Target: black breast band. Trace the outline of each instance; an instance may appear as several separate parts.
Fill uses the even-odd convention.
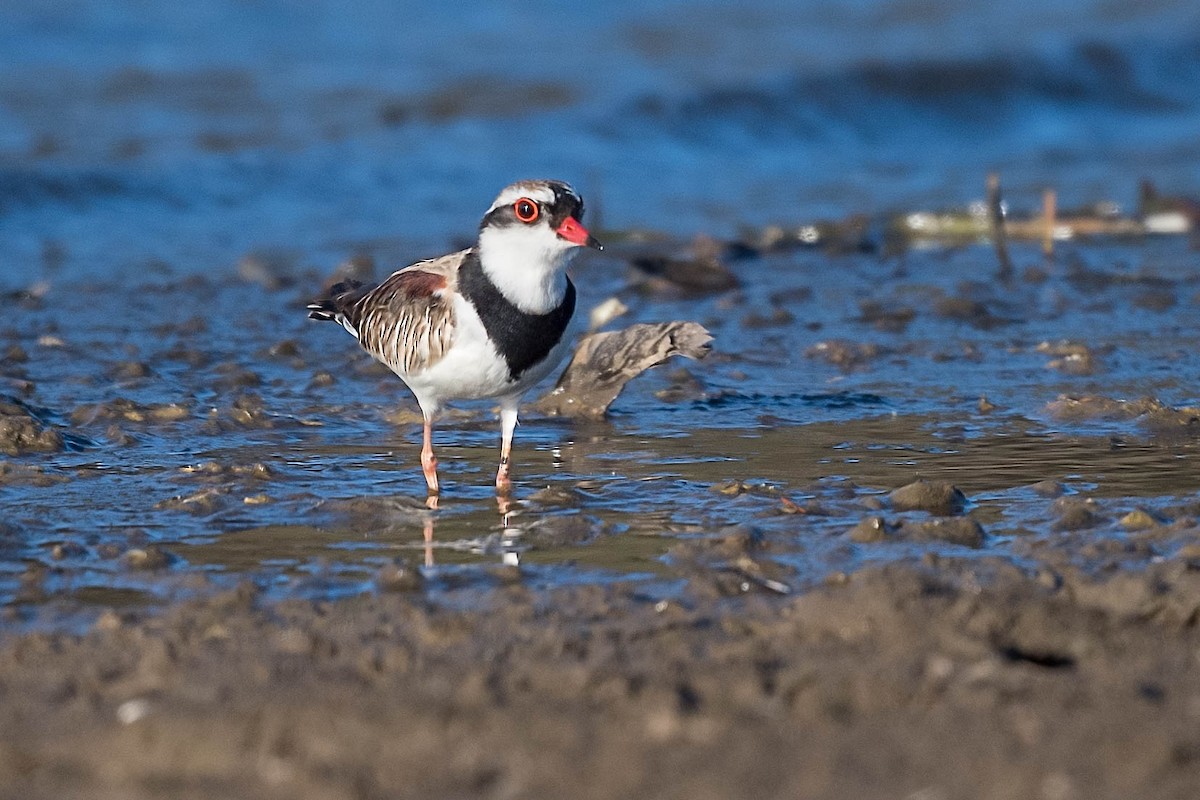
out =
[[[566,291],[561,304],[545,314],[530,314],[519,309],[505,297],[484,272],[477,251],[471,250],[466,256],[458,275],[458,289],[465,298],[472,303],[488,334],[507,363],[511,377],[514,381],[531,367],[545,359],[550,352],[560,341],[573,315],[576,299],[575,288],[568,277]]]

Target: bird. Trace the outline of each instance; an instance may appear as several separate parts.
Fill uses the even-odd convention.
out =
[[[408,386],[423,411],[421,464],[430,499],[435,503],[440,490],[432,439],[433,425],[447,401],[490,398],[498,402],[501,427],[501,454],[496,476],[497,496],[511,493],[510,462],[512,440],[522,397],[561,362],[569,343],[566,333],[576,307],[576,290],[565,269],[580,247],[604,249],[582,224],[584,200],[568,183],[556,180],[523,180],[504,187],[481,219],[476,243],[467,249],[415,263],[397,271],[372,288],[351,280],[333,285],[326,297],[306,306],[310,319],[338,322],[371,355],[391,370]]]

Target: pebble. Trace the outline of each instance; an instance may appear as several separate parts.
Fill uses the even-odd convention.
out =
[[[973,548],[980,548],[985,542],[985,531],[979,523],[969,517],[952,517],[921,521],[905,521],[899,530],[902,536],[918,540],[937,540]]]
[[[942,516],[949,516],[962,513],[967,501],[965,495],[951,483],[944,481],[932,481],[918,480],[890,492],[888,496],[893,508],[898,511],[923,511]]]
[[[403,562],[399,562],[387,566],[378,572],[375,578],[375,582],[380,591],[393,592],[415,592],[420,591],[424,588],[425,580],[421,572],[410,564]]]
[[[887,523],[881,516],[870,516],[862,519],[849,531],[849,538],[853,541],[859,543],[875,543],[884,541],[889,538],[889,531]]]
[[[1125,529],[1133,531],[1140,530],[1144,530],[1156,527],[1160,524],[1158,520],[1146,511],[1142,509],[1135,509],[1124,516],[1120,519],[1120,523]]]
[[[1061,497],[1066,491],[1065,487],[1060,483],[1051,479],[1047,479],[1028,486],[1031,490],[1041,497],[1052,498]]]
[[[1094,510],[1094,500],[1075,497],[1061,497],[1054,504],[1054,509],[1058,516],[1053,526],[1056,531],[1074,531],[1093,527],[1098,524],[1101,520]]]

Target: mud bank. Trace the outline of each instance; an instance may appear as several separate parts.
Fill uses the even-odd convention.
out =
[[[0,796],[7,798],[294,797],[631,797],[1062,798],[1193,797],[1200,780],[1200,555],[1192,550],[1099,578],[1069,568],[1020,567],[1000,558],[903,561],[828,578],[824,586],[793,599],[757,594],[732,601],[690,591],[674,601],[655,601],[630,585],[531,593],[516,569],[479,610],[458,610],[431,602],[415,582],[394,584],[407,590],[327,603],[264,603],[249,586],[159,614],[108,612],[85,634],[33,633],[0,642]]]

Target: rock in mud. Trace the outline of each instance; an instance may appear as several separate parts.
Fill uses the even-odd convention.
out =
[[[580,505],[585,495],[573,486],[569,488],[556,485],[551,485],[537,491],[525,499],[526,502],[543,507],[576,507]]]
[[[21,464],[0,460],[0,486],[13,485],[29,485],[39,487],[45,487],[67,482],[71,480],[67,475],[54,472],[48,472],[40,466]]]
[[[1159,439],[1185,441],[1200,437],[1200,407],[1172,407],[1154,398],[1148,397],[1135,400],[1124,400],[1098,396],[1071,397],[1061,396],[1047,405],[1047,413],[1056,420],[1075,423],[1102,421],[1136,421],[1147,434]]]
[[[692,295],[716,293],[738,288],[740,283],[735,275],[720,259],[721,245],[714,240],[703,237],[693,243],[690,255],[678,257],[655,255],[647,255],[633,258],[630,263],[637,273],[643,286],[653,291],[674,291]]]
[[[1036,347],[1037,352],[1053,356],[1052,360],[1047,363],[1047,368],[1054,369],[1069,375],[1085,376],[1094,374],[1101,366],[1099,358],[1093,349],[1082,343],[1065,341],[1055,343],[1043,342]]]
[[[887,540],[891,535],[891,529],[883,518],[878,516],[869,516],[859,521],[849,532],[849,538],[856,543],[877,543]]]
[[[1094,527],[1102,521],[1095,509],[1095,502],[1089,498],[1071,497],[1060,497],[1053,505],[1057,518],[1052,527],[1057,531],[1075,531]]]
[[[153,507],[157,510],[173,510],[184,511],[197,516],[203,516],[213,513],[224,505],[227,493],[226,489],[214,488],[207,488],[190,495],[178,496],[159,502]]]
[[[951,483],[944,481],[932,481],[918,480],[890,492],[888,496],[895,511],[923,511],[940,516],[953,516],[962,512],[967,502],[965,495]]]
[[[956,296],[943,296],[935,299],[933,308],[935,315],[947,319],[964,322],[978,329],[988,330],[1007,323],[1010,321],[994,315],[984,303],[969,298]]]
[[[860,343],[843,340],[829,340],[820,342],[808,348],[804,352],[805,357],[812,359],[820,359],[840,368],[846,370],[860,367],[877,357],[886,353],[884,349],[874,343]]]
[[[43,425],[20,404],[0,400],[0,452],[10,456],[15,456],[29,452],[54,452],[61,451],[64,445],[62,435],[52,428]]]
[[[9,365],[24,363],[28,362],[29,358],[28,354],[19,344],[13,343],[6,348],[0,356],[0,364]]]
[[[617,297],[613,296],[595,306],[589,314],[589,321],[588,332],[595,332],[617,318],[629,312],[629,308]]]
[[[915,310],[910,307],[896,304],[892,302],[884,302],[873,300],[864,300],[859,303],[860,315],[857,321],[871,325],[878,330],[890,333],[903,333],[916,315]]]
[[[381,591],[390,592],[418,592],[424,589],[425,582],[424,575],[413,565],[402,560],[386,566],[377,573],[375,580],[376,585]]]
[[[71,422],[76,425],[85,425],[101,422],[123,421],[128,422],[157,424],[173,422],[187,418],[190,414],[189,409],[182,403],[141,404],[125,398],[118,398],[111,401],[101,403],[84,405],[77,408],[70,415]]]
[[[1161,313],[1169,310],[1175,306],[1177,302],[1176,293],[1170,288],[1150,288],[1133,296],[1132,303],[1134,307]]]
[[[229,362],[216,365],[213,370],[218,374],[213,381],[213,387],[223,391],[227,391],[260,386],[263,381],[259,374],[236,363]]]
[[[768,315],[753,311],[743,317],[741,323],[744,328],[751,329],[786,326],[790,325],[795,322],[795,316],[785,308],[774,307]]]
[[[261,429],[274,427],[274,420],[265,407],[265,403],[260,395],[252,392],[245,392],[236,397],[232,405],[227,411],[228,418],[242,427]]]
[[[906,521],[902,523],[899,532],[901,536],[920,541],[941,541],[977,549],[983,545],[985,538],[985,531],[978,522],[968,517],[948,517],[919,521]]]
[[[1152,529],[1161,525],[1161,521],[1156,518],[1145,510],[1140,508],[1135,509],[1124,516],[1120,519],[1120,524],[1127,530],[1135,531]]]
[[[553,390],[536,403],[537,410],[547,415],[592,418],[603,417],[626,383],[638,375],[676,355],[697,359],[703,358],[708,354],[712,337],[704,327],[694,322],[673,322],[653,324],[638,324],[616,332],[603,332],[585,336],[578,345],[572,358]]]
[[[697,376],[685,368],[680,368],[672,371],[667,377],[671,384],[665,388],[655,392],[655,397],[667,403],[678,403],[688,400],[696,400],[705,396],[706,386]]]
[[[722,529],[716,543],[717,551],[727,558],[737,558],[747,556],[758,552],[766,548],[766,537],[763,531],[755,526],[744,524],[737,524]]]
[[[133,548],[125,552],[122,558],[124,564],[130,569],[151,571],[166,568],[179,559],[176,556],[157,545],[150,545],[144,548]]]
[[[521,529],[520,542],[535,549],[574,546],[585,544],[598,536],[604,527],[595,517],[579,514],[559,514],[561,515],[546,516]]]
[[[1047,498],[1057,498],[1062,496],[1066,490],[1064,486],[1057,481],[1051,479],[1047,479],[1033,484],[1027,487],[1039,496]]]

